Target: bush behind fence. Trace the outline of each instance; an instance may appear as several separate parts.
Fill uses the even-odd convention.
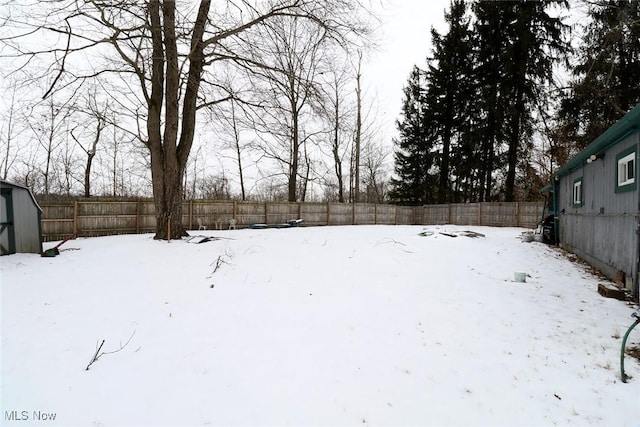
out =
[[[237,228],[243,228],[257,223],[278,224],[301,217],[308,226],[381,224],[386,225],[442,225],[446,224],[523,227],[534,228],[541,218],[543,205],[537,202],[483,203],[431,205],[413,207],[389,205],[371,204],[252,202],[195,200],[188,200],[183,203],[183,224],[189,230],[197,230],[200,224],[210,229],[228,228],[230,219],[235,219]],[[104,201],[97,200],[62,203],[42,203],[42,227],[44,241],[60,240],[73,233],[86,237],[119,234],[150,233],[155,231],[155,209],[152,200],[124,201]]]

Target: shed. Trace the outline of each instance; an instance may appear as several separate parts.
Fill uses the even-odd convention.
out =
[[[632,292],[635,300],[639,300],[640,240],[640,193],[638,170],[638,161],[640,153],[640,103],[553,174],[552,190],[555,219],[555,236],[560,246],[577,255],[618,283],[623,288]]]
[[[0,255],[6,255],[16,253],[42,253],[42,239],[41,218],[42,210],[30,189],[23,186],[0,180]]]

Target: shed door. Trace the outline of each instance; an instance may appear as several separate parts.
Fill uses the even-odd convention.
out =
[[[12,254],[16,252],[15,243],[14,219],[13,212],[12,189],[8,188],[2,188],[0,191],[0,255]]]

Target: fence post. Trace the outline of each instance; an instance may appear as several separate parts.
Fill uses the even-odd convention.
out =
[[[265,202],[264,205],[264,219],[265,217],[264,223],[267,224],[268,224],[268,202]]]
[[[136,199],[135,212],[136,217],[135,220],[136,234],[140,234],[140,209],[141,203],[139,199],[137,201]]]
[[[482,222],[483,218],[482,213],[482,203],[480,202],[478,202],[478,206],[477,221],[478,226],[480,226],[484,225]]]
[[[74,234],[78,233],[78,216],[79,212],[78,201],[74,201],[74,205],[73,222],[73,232]]]
[[[519,215],[520,217],[519,203],[517,202],[515,202],[515,215],[516,225],[514,226],[519,227],[520,225],[520,220]]]
[[[356,202],[352,203],[352,225],[356,225],[356,203],[354,203]]]
[[[330,210],[330,206],[331,206],[330,202],[327,202],[326,206],[327,208],[327,214],[326,216],[327,226],[331,225],[330,219],[331,221]]]

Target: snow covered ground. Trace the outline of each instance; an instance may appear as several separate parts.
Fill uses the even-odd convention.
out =
[[[2,359],[1,426],[324,425],[515,425],[640,426],[640,363],[627,355],[624,370],[633,377],[625,384],[620,381],[620,345],[637,307],[598,295],[599,279],[555,249],[539,243],[522,243],[522,229],[477,227],[359,226],[192,232],[221,238],[201,244],[153,241],[151,234],[80,239],[65,243],[59,256],[50,259],[24,253],[1,257]],[[465,229],[483,233],[485,237],[451,237],[440,232],[457,235]],[[631,333],[627,346],[640,346],[640,326]],[[529,274],[525,283],[514,282],[515,271]],[[87,368],[103,339],[102,355]]]

